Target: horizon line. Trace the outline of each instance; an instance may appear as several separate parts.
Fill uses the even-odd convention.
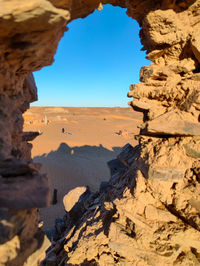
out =
[[[128,104],[127,107],[123,106],[110,106],[112,107],[108,106],[49,106],[42,105],[38,106],[30,106],[30,107],[29,109],[34,107],[38,108],[36,107],[42,107],[49,108],[47,107],[54,108],[60,108],[58,107],[67,108],[131,108],[130,104],[129,106]]]

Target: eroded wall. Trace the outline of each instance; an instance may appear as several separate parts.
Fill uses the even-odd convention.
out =
[[[183,1],[163,0],[150,1],[128,0],[112,0],[103,2],[127,8],[127,14],[138,21],[141,27],[140,38],[148,57],[152,62],[151,66],[141,68],[140,83],[130,86],[129,96],[133,98],[131,104],[135,110],[144,112],[144,123],[141,127],[141,134],[135,158],[124,176],[118,178],[112,182],[109,194],[102,198],[98,208],[85,214],[76,231],[66,239],[57,256],[57,263],[63,260],[72,265],[80,265],[84,262],[103,265],[149,265],[199,265],[200,254],[199,214],[200,210],[200,167],[199,163],[200,153],[200,126],[199,122],[200,94],[200,1],[190,0]],[[47,206],[49,202],[47,177],[39,173],[39,166],[31,161],[31,144],[29,143],[37,134],[23,132],[23,112],[29,108],[29,103],[37,99],[37,90],[31,73],[53,62],[53,58],[59,41],[66,30],[67,23],[74,19],[86,16],[99,7],[99,0],[33,0],[29,1],[11,0],[0,0],[0,7],[0,149],[0,208],[1,216],[0,261],[1,265],[34,265],[49,244],[38,227],[38,217],[37,208]]]

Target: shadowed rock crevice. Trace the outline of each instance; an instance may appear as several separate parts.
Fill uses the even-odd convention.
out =
[[[147,52],[147,58],[152,61],[150,67],[143,67],[140,73],[140,83],[130,86],[129,97],[134,97],[129,104],[136,110],[144,113],[144,122],[141,126],[138,148],[134,149],[134,156],[127,157],[121,154],[122,158],[118,158],[126,167],[112,174],[108,189],[101,190],[94,195],[80,219],[76,220],[76,227],[64,230],[56,243],[52,242],[45,261],[46,265],[196,265],[200,265],[200,234],[199,230],[200,218],[199,214],[200,196],[199,170],[200,130],[199,118],[200,104],[200,30],[200,0],[175,1],[171,0],[105,0],[101,2],[97,0],[35,0],[27,1],[13,0],[9,1],[1,0],[0,23],[0,161],[1,166],[0,182],[3,188],[0,194],[0,211],[1,215],[0,226],[2,232],[0,242],[0,265],[37,265],[50,243],[45,236],[44,239],[36,237],[40,233],[37,208],[49,204],[47,176],[41,175],[38,165],[33,163],[31,156],[32,145],[28,142],[35,136],[23,132],[23,120],[22,115],[29,107],[30,102],[37,100],[37,90],[31,73],[47,65],[52,64],[59,40],[67,29],[67,24],[74,19],[86,17],[103,4],[110,4],[127,8],[127,15],[137,20],[141,28],[140,36],[143,47]]]

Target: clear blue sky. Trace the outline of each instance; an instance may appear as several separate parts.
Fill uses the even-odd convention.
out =
[[[35,78],[38,89],[39,100],[31,106],[53,106],[96,107],[111,107],[116,106],[127,107],[127,103],[131,100],[127,96],[130,84],[139,83],[139,70],[144,65],[149,65],[151,61],[145,60],[145,51],[140,51],[141,47],[139,36],[139,27],[136,21],[130,18],[126,14],[126,10],[118,7],[114,7],[110,5],[105,5],[102,11],[96,11],[84,19],[80,19],[73,21],[68,25],[69,29],[61,40],[59,44],[53,65],[45,67],[41,70],[34,73]]]

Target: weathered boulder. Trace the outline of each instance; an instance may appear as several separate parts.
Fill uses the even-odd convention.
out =
[[[87,188],[88,187],[77,187],[73,189],[68,192],[63,198],[63,204],[65,208],[65,209],[68,213],[79,200],[81,196],[82,195],[86,192]]]

